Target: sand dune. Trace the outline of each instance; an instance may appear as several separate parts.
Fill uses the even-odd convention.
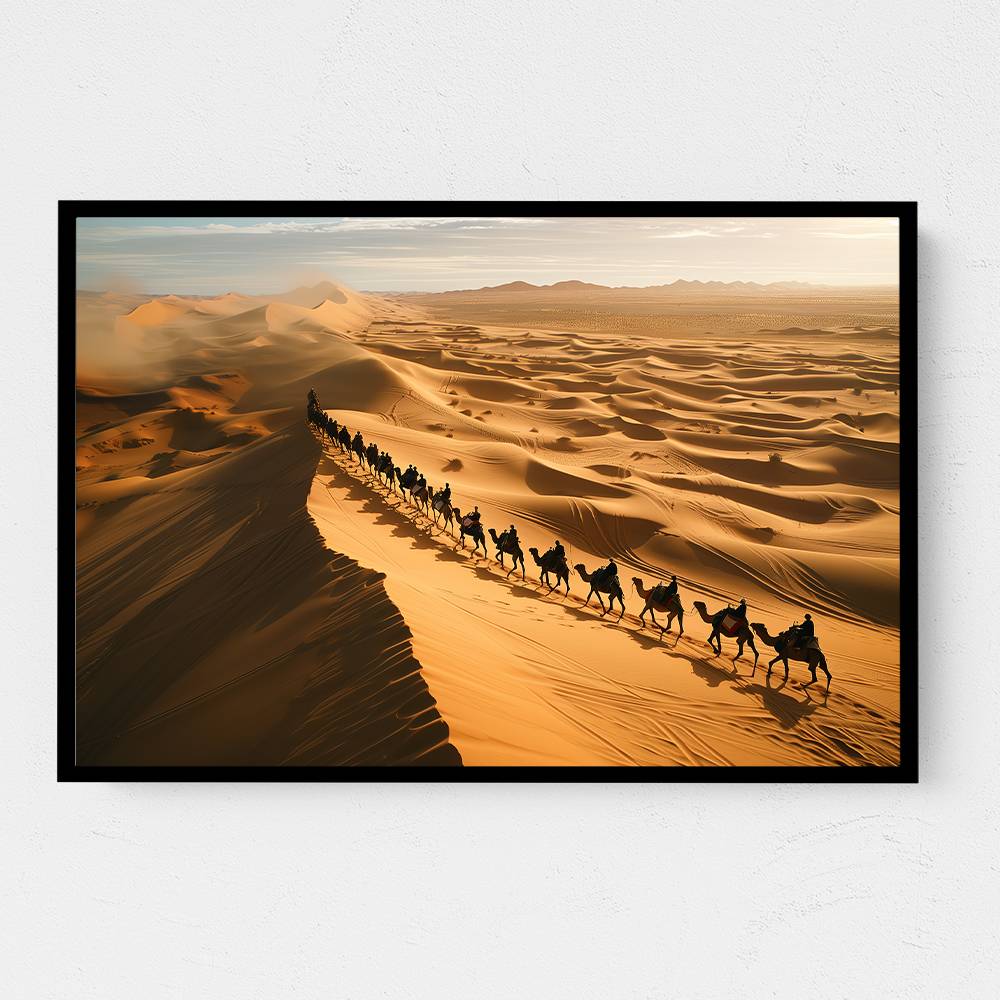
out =
[[[274,296],[150,297],[81,294],[78,306],[78,470],[80,754],[91,762],[730,763],[890,764],[898,758],[898,321],[892,295],[773,289],[596,290],[577,283],[437,296],[373,296],[325,283]],[[627,616],[618,626],[582,607],[583,583],[574,573],[570,597],[551,595],[459,550],[397,499],[384,497],[342,456],[322,453],[301,418],[310,386],[333,415],[392,452],[397,464],[417,463],[435,487],[450,482],[460,508],[478,504],[488,527],[517,523],[526,551],[562,539],[576,564],[618,560],[623,583],[677,573],[687,613],[685,638],[663,640],[634,619],[642,605],[627,585]],[[804,668],[794,663],[789,685],[710,656],[692,600],[715,607],[743,596],[772,633],[811,610],[836,680],[829,696],[801,690]]]

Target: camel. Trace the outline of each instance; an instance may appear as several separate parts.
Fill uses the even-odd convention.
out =
[[[526,569],[522,550],[516,542],[510,542],[506,530],[498,537],[494,529],[490,528],[489,533],[497,550],[497,557],[502,568],[504,565],[504,555],[509,553],[512,557],[512,565],[507,574],[508,578],[516,569],[519,563],[522,570],[522,580],[526,579]]]
[[[540,556],[536,547],[530,547],[528,551],[532,555],[535,562],[540,568],[541,582],[548,586],[550,591],[561,582],[565,583],[566,593],[569,594],[569,568],[566,560],[562,559],[555,563],[551,560],[551,553],[547,552],[544,556]],[[553,573],[557,576],[555,585],[549,582],[549,573]]]
[[[342,426],[338,435],[338,441],[341,449],[350,454],[352,446],[352,438],[346,426]]]
[[[780,660],[783,664],[785,680],[789,679],[789,659],[808,664],[812,679],[802,687],[808,687],[817,682],[817,666],[827,675],[827,690],[829,690],[832,679],[825,657],[814,638],[805,648],[788,646],[785,639],[786,633],[781,633],[776,637],[771,637],[764,623],[752,623],[751,628],[764,643],[778,651],[778,655],[768,663],[767,676],[770,676],[773,665]]]
[[[362,436],[357,432],[351,444],[351,449],[355,455],[360,465],[364,468],[365,464],[365,448]]]
[[[602,616],[612,610],[615,599],[621,604],[621,613],[618,620],[619,622],[625,613],[625,608],[622,589],[617,582],[611,587],[602,581],[597,585],[593,579],[593,574],[588,573],[584,564],[578,564],[574,567],[583,580],[591,585],[585,604],[589,604],[590,597],[596,594],[602,608]],[[608,607],[605,608],[601,592],[610,594]]]
[[[638,577],[633,577],[632,582],[639,596],[646,602],[644,608],[639,617],[641,624],[645,627],[644,615],[649,612],[654,626],[659,627],[662,635],[664,631],[670,631],[675,617],[677,617],[679,625],[679,635],[684,635],[683,620],[683,609],[679,595],[675,594],[665,600],[654,599],[655,588],[648,590],[644,588],[642,579]],[[668,621],[665,627],[660,626],[655,617],[655,610],[668,614]]]
[[[373,442],[368,445],[366,452],[366,457],[369,468],[375,468],[379,460],[380,456],[378,446]]]
[[[699,613],[704,621],[712,625],[712,631],[707,640],[717,655],[721,655],[721,635],[737,639],[738,645],[738,652],[733,659],[733,663],[743,656],[744,645],[748,645],[754,654],[754,670],[760,656],[753,639],[753,634],[745,622],[741,625],[735,633],[720,633],[713,620],[714,616],[708,613],[704,602],[696,601],[693,606]]]
[[[436,496],[432,499],[431,506],[433,513],[435,526],[438,522],[438,516],[441,515],[442,519],[442,526],[447,527],[450,534],[454,521],[454,509],[449,502],[440,497]]]
[[[429,484],[421,488],[415,488],[411,493],[411,499],[416,506],[423,511],[426,516],[429,516],[430,504],[430,499],[433,493],[433,489]]]
[[[398,478],[401,488],[406,491],[410,492],[411,498],[413,490],[419,475],[416,469],[409,466],[406,470],[399,473]]]
[[[476,520],[472,521],[467,528],[462,522],[462,516],[459,508],[454,507],[453,512],[459,523],[459,539],[464,549],[464,537],[468,536],[472,538],[474,542],[474,550],[475,552],[481,544],[485,555],[488,559],[488,552],[483,528],[480,522]]]
[[[396,481],[400,472],[399,468],[393,465],[391,458],[389,458],[384,471],[385,472],[386,482],[391,491],[395,496],[396,490]]]

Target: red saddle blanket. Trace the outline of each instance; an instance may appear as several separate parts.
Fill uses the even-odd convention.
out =
[[[725,637],[734,637],[742,630],[746,623],[746,618],[737,618],[727,613],[722,619],[718,629]]]

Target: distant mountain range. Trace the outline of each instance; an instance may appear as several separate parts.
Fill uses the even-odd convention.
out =
[[[538,285],[520,280],[494,286],[488,286],[472,289],[460,289],[441,292],[410,292],[401,294],[428,296],[446,296],[517,293],[554,294],[586,291],[592,293],[642,292],[653,294],[699,293],[704,292],[737,294],[764,294],[777,292],[836,291],[846,291],[848,286],[835,286],[790,280],[763,284],[751,281],[709,281],[678,279],[671,282],[647,286],[610,286],[577,280],[566,280],[544,285]]]

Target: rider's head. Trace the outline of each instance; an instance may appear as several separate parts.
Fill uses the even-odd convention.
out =
[[[745,606],[747,603],[746,598],[741,598],[740,603],[741,606]]]
[[[806,613],[804,617],[805,617],[805,620],[811,620],[811,614],[807,613]]]
[[[677,579],[676,575],[672,575],[671,577],[671,581],[676,581]]]

